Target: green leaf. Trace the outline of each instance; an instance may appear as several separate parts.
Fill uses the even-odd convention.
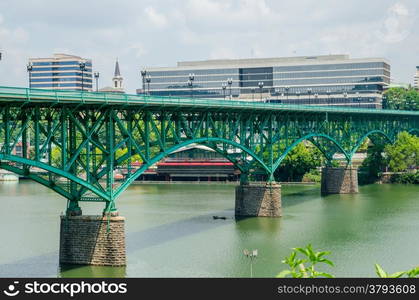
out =
[[[402,272],[398,272],[388,275],[388,278],[399,278],[405,274],[406,272],[404,271],[400,271]]]
[[[328,273],[324,272],[316,272],[316,277],[318,277],[322,276],[328,278],[334,278],[334,276]]]
[[[318,261],[321,262],[328,264],[332,266],[334,266],[334,263],[331,261],[327,259],[323,258]]]
[[[383,270],[381,266],[377,264],[375,264],[376,274],[381,278],[388,278],[388,277],[387,273]]]
[[[276,275],[276,278],[285,278],[286,276],[291,274],[291,271],[289,270],[284,270],[282,271]]]

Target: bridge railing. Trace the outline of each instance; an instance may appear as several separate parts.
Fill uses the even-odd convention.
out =
[[[259,101],[210,99],[206,98],[189,98],[162,96],[138,95],[115,93],[89,92],[70,91],[22,88],[14,87],[0,87],[0,101],[15,101],[19,100],[25,102],[45,102],[68,103],[105,104],[131,105],[144,104],[164,106],[200,107],[207,108],[213,107],[218,108],[278,110],[289,110],[307,112],[319,111],[324,112],[331,112],[354,113],[412,115],[419,116],[419,111],[383,110],[379,109],[359,108],[346,108],[335,106],[326,106],[304,105],[259,102]]]

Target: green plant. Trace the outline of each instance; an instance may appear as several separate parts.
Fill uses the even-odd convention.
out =
[[[405,275],[410,278],[414,278],[419,277],[419,266],[407,271],[402,271],[391,274],[386,273],[379,264],[375,264],[376,274],[381,278],[399,278]]]
[[[285,258],[282,262],[288,265],[291,269],[282,271],[275,277],[279,278],[283,278],[289,276],[296,278],[313,278],[322,277],[333,278],[334,276],[328,273],[315,270],[315,267],[317,264],[322,263],[334,266],[333,262],[323,257],[331,253],[326,251],[319,252],[315,252],[312,248],[311,243],[304,248],[293,248],[293,252],[289,256]],[[298,254],[302,255],[304,257],[299,259]]]

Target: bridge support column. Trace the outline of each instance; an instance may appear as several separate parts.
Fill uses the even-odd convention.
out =
[[[357,168],[349,167],[345,168],[333,167],[325,167],[322,169],[321,180],[321,193],[325,195],[330,194],[345,194],[358,193],[358,177]]]
[[[259,183],[241,184],[235,188],[235,215],[239,217],[249,216],[266,217],[279,217],[282,215],[281,204],[281,185],[278,183],[273,182],[269,183]]]
[[[120,216],[114,212],[109,216],[105,215],[101,216],[91,215],[85,215],[61,216],[60,243],[59,260],[61,264],[97,265],[108,266],[126,266],[125,235],[125,218]]]

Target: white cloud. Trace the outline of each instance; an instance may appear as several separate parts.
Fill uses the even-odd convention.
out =
[[[168,23],[168,21],[165,15],[156,11],[152,6],[149,6],[144,9],[144,11],[146,16],[151,23],[152,23],[151,26],[153,26],[153,25],[158,27],[161,28],[165,27]]]
[[[399,43],[406,39],[410,33],[412,28],[413,20],[408,8],[401,2],[397,2],[388,8],[386,18],[382,22],[381,26],[377,33],[380,38],[387,43]]]

